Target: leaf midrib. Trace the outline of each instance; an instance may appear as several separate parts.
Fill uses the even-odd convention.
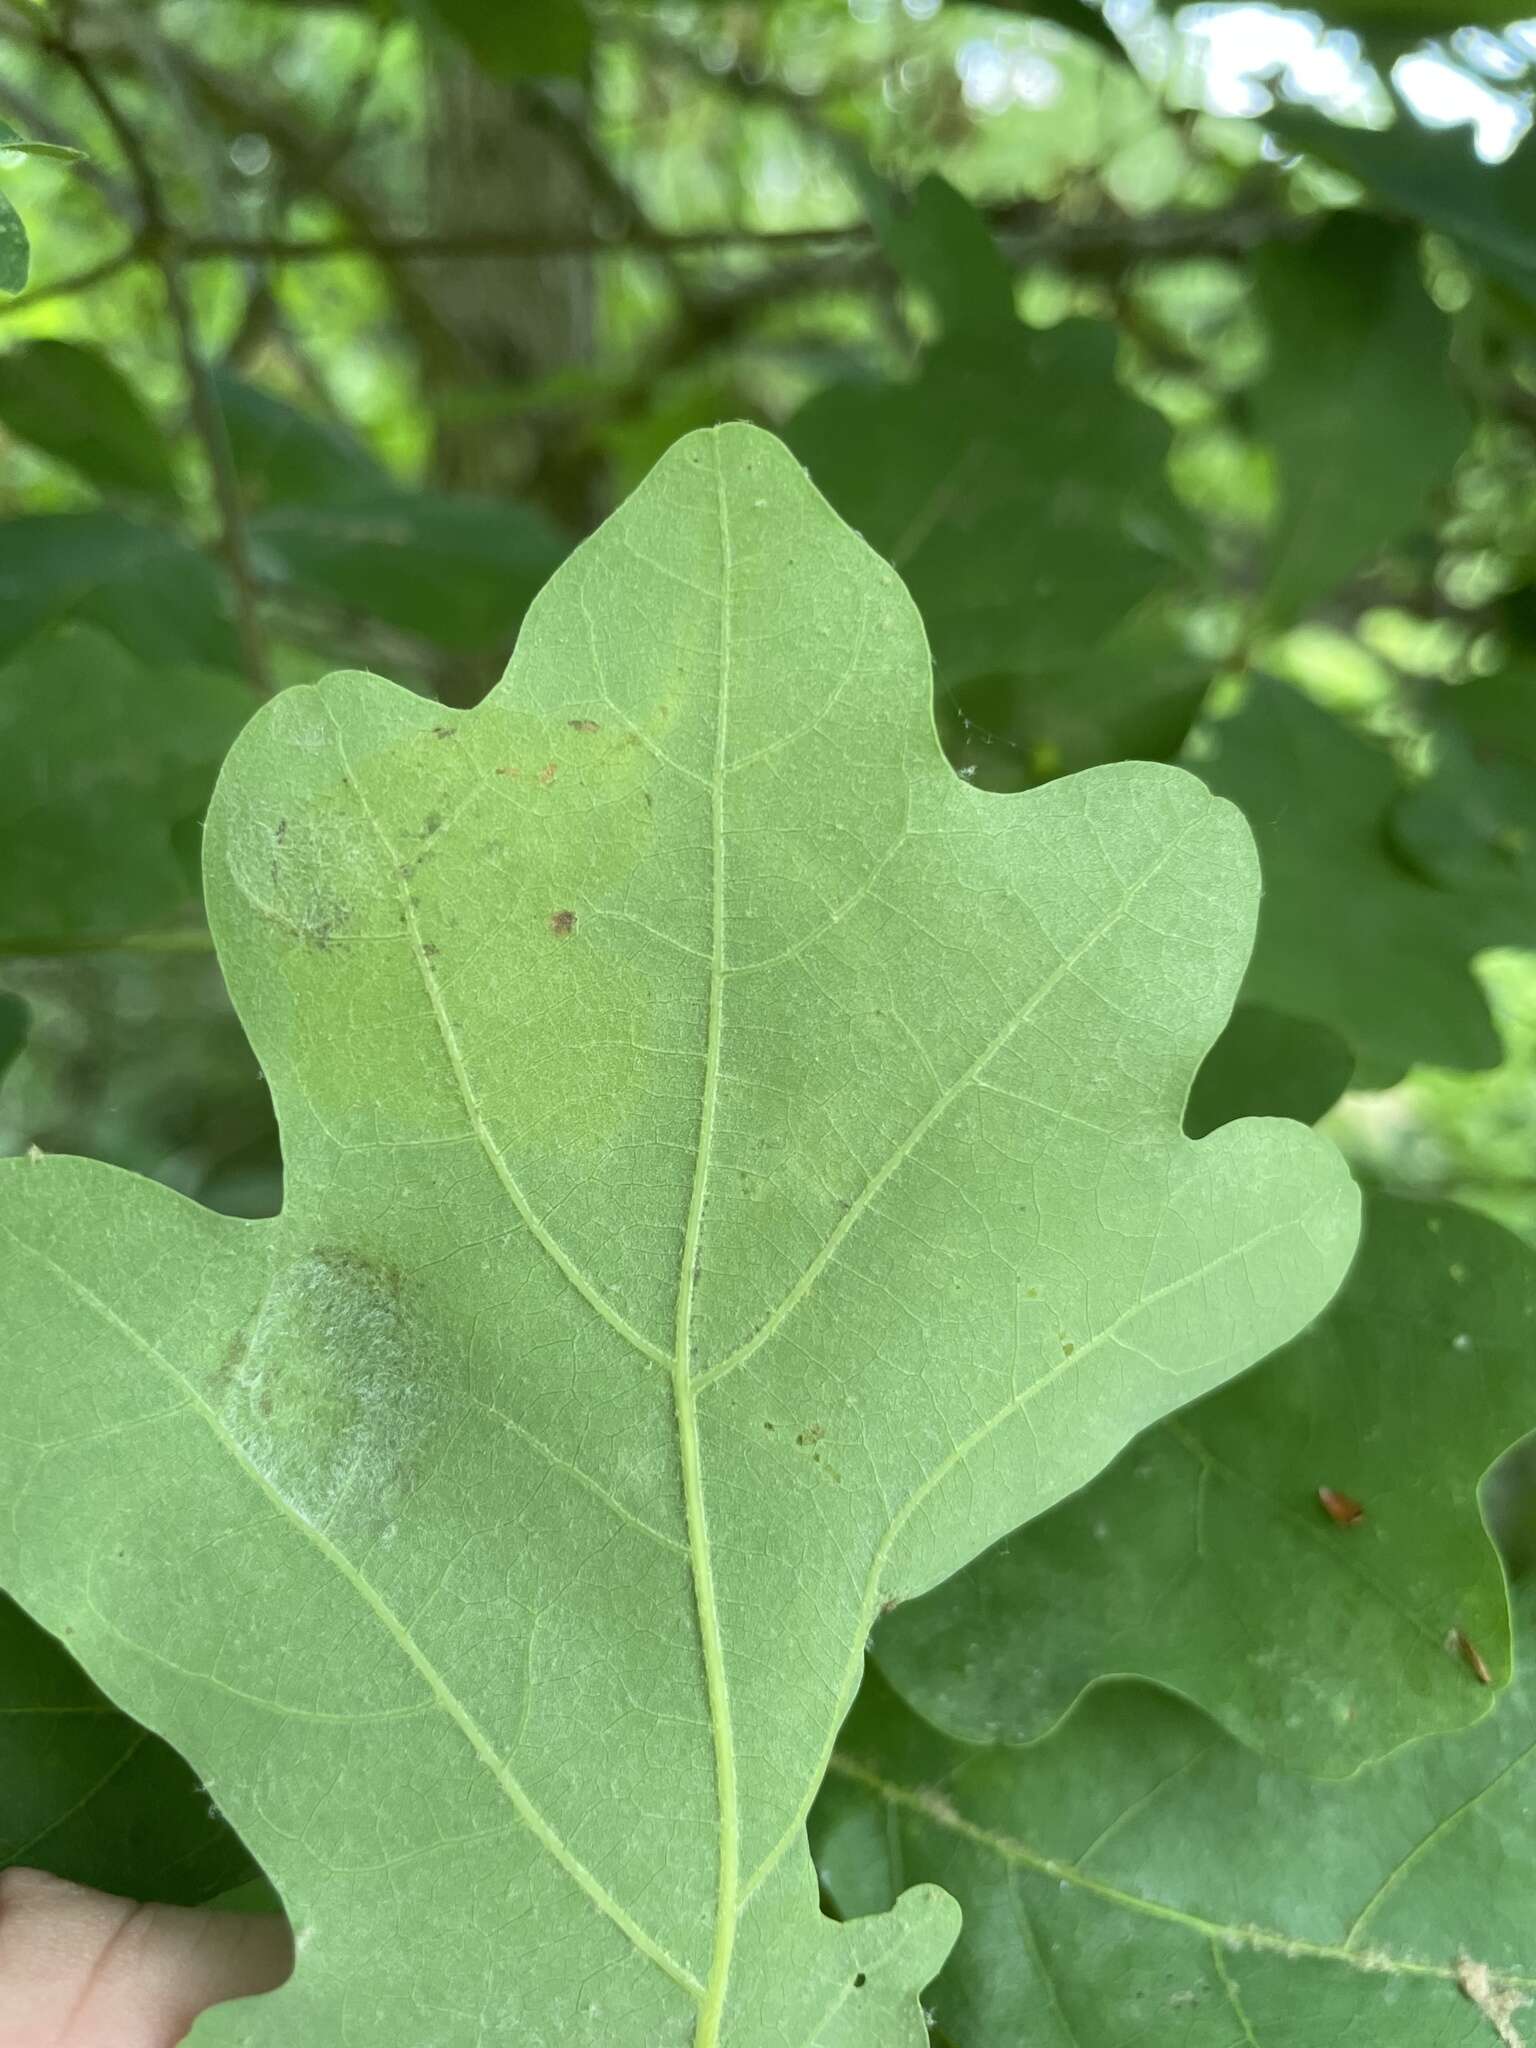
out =
[[[717,436],[713,440],[720,561],[718,692],[713,770],[710,786],[711,844],[711,950],[699,1130],[676,1296],[672,1389],[678,1436],[688,1546],[714,1756],[719,1819],[716,1910],[710,1967],[695,2035],[696,2048],[715,2048],[720,2037],[739,1913],[740,1865],[740,1815],[732,1715],[714,1576],[696,1405],[698,1386],[692,1370],[692,1315],[719,1092],[725,973],[725,830],[724,801],[733,625],[732,589],[733,559],[725,486]]]
[[[1045,1855],[1017,1838],[970,1821],[937,1791],[898,1785],[859,1759],[838,1750],[830,1760],[829,1771],[870,1791],[889,1811],[908,1812],[998,1858],[1009,1868],[1023,1868],[1093,1897],[1117,1909],[1173,1925],[1211,1940],[1300,1960],[1324,1961],[1368,1974],[1436,1981],[1460,1989],[1459,1968],[1341,1944],[1316,1942],[1255,1925],[1223,1922],[1127,1891],[1087,1874],[1078,1863]],[[1536,1976],[1490,1971],[1499,1988],[1536,1991]],[[1535,1746],[1520,1753],[1499,1777],[1536,1754]]]

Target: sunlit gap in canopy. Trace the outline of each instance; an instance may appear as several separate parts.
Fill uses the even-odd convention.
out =
[[[1180,102],[1224,115],[1253,117],[1266,111],[1274,95],[1312,105],[1343,121],[1383,126],[1391,119],[1392,103],[1355,32],[1329,27],[1315,14],[1260,4],[1188,6],[1178,12],[1171,27],[1157,16],[1153,0],[1106,0],[1103,12],[1146,75],[1165,85]],[[1404,54],[1392,65],[1391,80],[1404,103],[1428,127],[1470,126],[1477,155],[1490,163],[1507,157],[1531,127],[1531,67],[1536,64],[1536,20],[1508,24],[1498,32],[1468,27]]]

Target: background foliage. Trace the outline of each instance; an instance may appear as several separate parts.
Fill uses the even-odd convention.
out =
[[[132,1167],[235,1216],[273,1215],[282,1196],[270,1102],[214,967],[197,891],[199,828],[219,759],[262,697],[337,667],[371,667],[453,706],[479,701],[546,576],[682,432],[733,416],[773,425],[915,594],[934,650],[939,731],[962,776],[1013,790],[1115,758],[1179,759],[1243,808],[1258,840],[1267,893],[1244,1001],[1190,1101],[1192,1133],[1253,1110],[1323,1120],[1371,1191],[1366,1253],[1332,1314],[1296,1346],[1136,1446],[1093,1487],[876,1633],[880,1671],[827,1817],[829,1904],[878,1903],[883,1879],[856,1851],[878,1762],[1042,1737],[1096,1679],[1155,1680],[1194,1706],[1101,1688],[1051,1740],[1090,1758],[1181,1745],[1198,1722],[1243,1743],[1219,1797],[1258,1799],[1242,1772],[1339,1775],[1398,1751],[1458,1785],[1454,1732],[1520,1707],[1506,1578],[1536,1552],[1522,1453],[1481,1477],[1536,1421],[1529,1327],[1536,1211],[1536,501],[1536,146],[1526,143],[1536,31],[1495,7],[1468,26],[1455,0],[1341,0],[1324,20],[1270,9],[921,0],[545,0],[515,7],[484,0],[0,0],[0,736],[0,1148],[78,1152]],[[208,1898],[248,1868],[182,1766],[93,1695],[62,1649],[9,1611],[0,1852],[161,1897]],[[971,2048],[1015,2036],[1041,1987],[977,1983],[964,1946],[935,2002],[942,2037]],[[1132,2019],[1083,2013],[1095,2040]]]

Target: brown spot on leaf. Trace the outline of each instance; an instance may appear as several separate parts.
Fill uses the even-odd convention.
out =
[[[441,950],[434,942],[426,941],[421,945],[421,953],[424,958],[433,959],[439,956]]]
[[[446,725],[438,725],[433,728],[433,736],[440,740],[444,740],[454,736],[457,730],[456,726]]]
[[[1490,1687],[1493,1683],[1491,1671],[1477,1648],[1460,1628],[1453,1628],[1447,1640],[1447,1645],[1467,1666],[1479,1683]]]
[[[494,770],[495,774],[513,779],[521,779],[521,769],[514,765],[501,765]]]
[[[815,1423],[798,1433],[795,1440],[799,1447],[810,1447],[821,1441],[826,1433],[824,1426]]]
[[[274,838],[277,844],[282,845],[286,840],[288,829],[288,821],[285,817],[279,819],[275,828]]]
[[[435,835],[442,827],[444,820],[442,815],[436,812],[430,814],[424,819],[421,834],[424,839]]]
[[[1334,1522],[1341,1526],[1354,1526],[1364,1520],[1365,1512],[1362,1504],[1352,1497],[1327,1486],[1320,1486],[1317,1490],[1317,1497],[1323,1509]]]
[[[554,780],[557,773],[557,763],[553,760],[546,763],[539,773],[538,780],[541,786],[548,787]]]
[[[570,729],[584,733],[598,733],[601,729],[599,723],[593,720],[582,718],[568,721]]]
[[[571,934],[576,924],[576,913],[569,909],[562,909],[552,914],[548,921],[550,930],[555,936],[563,938]]]

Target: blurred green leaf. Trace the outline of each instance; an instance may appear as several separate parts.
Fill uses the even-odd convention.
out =
[[[50,339],[29,341],[0,355],[0,427],[69,466],[106,493],[127,492],[174,501],[178,494],[169,442],[136,393],[102,353],[80,344]]]
[[[930,637],[941,687],[997,675],[1034,676],[1082,661],[1152,592],[1167,585],[1185,522],[1163,478],[1170,433],[1161,419],[1117,384],[1113,330],[1074,320],[1042,334],[1023,328],[948,336],[927,354],[910,384],[837,385],[812,398],[789,426],[789,442],[842,515],[899,569],[916,599]]]
[[[30,248],[24,224],[8,198],[0,191],[0,292],[12,295],[22,292],[27,284],[30,266]]]
[[[31,157],[62,162],[78,162],[86,160],[86,152],[72,146],[42,141],[6,138],[0,141],[0,159]]]
[[[1251,1115],[1281,1116],[1313,1125],[1334,1105],[1350,1083],[1354,1061],[1348,1045],[1326,1024],[1243,1002],[1200,1067],[1185,1112],[1185,1130],[1191,1136],[1200,1139],[1227,1122]]]
[[[1536,1424],[1536,1254],[1492,1222],[1463,1210],[1378,1197],[1369,1202],[1358,1266],[1318,1325],[1235,1384],[1147,1431],[1107,1472],[926,1597],[894,1612],[876,1633],[875,1659],[904,1699],[930,1722],[966,1740],[1032,1741],[1061,1717],[1084,1688],[1109,1675],[1142,1676],[1189,1697],[1232,1734],[1290,1768],[1339,1777],[1413,1739],[1474,1723],[1494,1707],[1511,1665],[1504,1573],[1477,1510],[1477,1486],[1492,1463]],[[1459,1628],[1475,1646],[1494,1682],[1484,1686],[1447,1640]],[[1319,1500],[1322,1486],[1364,1509],[1353,1526],[1334,1521]]]
[[[927,175],[910,193],[901,192],[870,171],[859,182],[874,231],[900,274],[930,296],[946,333],[1015,330],[1013,275],[977,209],[938,174]]]
[[[1269,369],[1250,395],[1255,425],[1278,459],[1280,500],[1259,607],[1266,626],[1287,625],[1426,517],[1430,490],[1446,480],[1470,433],[1470,418],[1451,386],[1448,360],[1449,326],[1422,286],[1416,235],[1363,214],[1339,213],[1305,244],[1274,243],[1256,252],[1252,267],[1270,342]]]
[[[936,710],[947,753],[962,774],[983,788],[1018,789],[1119,758],[1165,760],[1176,756],[1204,699],[1210,669],[1181,646],[1166,621],[1133,617],[1096,647],[1062,659],[1042,673],[974,678],[940,693]]]
[[[25,1044],[28,1030],[29,1016],[27,1005],[20,997],[0,990],[0,1081],[4,1080],[5,1072]]]
[[[252,1861],[186,1763],[163,1742],[127,1718],[86,1678],[61,1645],[0,1593],[0,1867],[20,1864],[130,1898],[187,1905],[200,1904],[251,1877]]]
[[[1401,797],[1392,815],[1393,844],[1406,861],[1428,880],[1449,887],[1514,896],[1527,904],[1536,903],[1536,663],[1516,662],[1493,675],[1437,690],[1428,704],[1431,726],[1439,741],[1439,755],[1427,780]]]
[[[508,78],[582,74],[591,53],[591,30],[579,0],[487,0],[409,0],[414,13],[461,42],[480,66],[493,75]]]
[[[46,624],[72,618],[101,628],[144,661],[199,665],[235,673],[240,660],[218,573],[206,557],[168,527],[138,521],[106,509],[87,513],[26,516],[0,520],[0,661],[5,660]]]
[[[68,625],[36,640],[0,668],[0,748],[7,765],[7,797],[0,819],[0,943],[14,951],[45,950],[51,937],[65,941],[131,932],[166,919],[195,895],[172,845],[172,827],[205,807],[218,764],[253,705],[247,690],[225,678],[139,662],[101,633]]]
[[[1389,754],[1287,685],[1254,676],[1238,710],[1198,727],[1187,753],[1188,765],[1242,809],[1256,837],[1265,884],[1257,941],[1244,988],[1245,1000],[1329,1024],[1356,1052],[1358,1086],[1386,1087],[1416,1063],[1471,1068],[1495,1065],[1500,1049],[1483,994],[1469,971],[1475,953],[1496,943],[1520,943],[1528,923],[1503,905],[1428,885],[1392,854],[1387,822],[1403,787]]]
[[[1536,1904],[1536,1661],[1529,1658],[1500,1711],[1461,1735],[1410,1747],[1339,1785],[1280,1773],[1220,1732],[1189,1704],[1147,1685],[1112,1684],[1090,1692],[1060,1731],[1029,1748],[968,1747],[927,1727],[872,1673],[843,1733],[810,1825],[823,1888],[846,1916],[883,1911],[898,1890],[924,1880],[941,1884],[962,1906],[962,1937],[925,2001],[952,2048],[1022,2043],[1093,2048],[1483,2048],[1523,2037],[1499,2026],[1536,1994],[1530,1927]]]
[[[250,383],[225,375],[219,382],[220,399],[242,490],[254,509],[249,529],[261,569],[271,582],[309,599],[419,636],[449,650],[474,653],[508,648],[528,603],[568,551],[568,542],[549,519],[532,507],[495,499],[412,489],[397,483],[362,445],[338,429]]]
[[[384,469],[363,446],[338,427],[292,405],[251,382],[221,371],[214,379],[229,443],[246,504],[256,510],[271,504],[319,503],[378,493],[391,487]]]
[[[568,550],[556,527],[535,509],[496,500],[409,491],[387,485],[375,493],[331,501],[273,506],[252,521],[252,537],[272,574],[298,592],[420,636],[444,648],[470,653],[509,646],[528,604]]]
[[[1388,206],[1427,227],[1440,230],[1458,241],[1468,254],[1511,289],[1536,304],[1536,150],[1524,146],[1498,165],[1481,162],[1473,152],[1468,128],[1426,128],[1403,109],[1390,129],[1376,130],[1343,126],[1308,108],[1277,106],[1263,122],[1285,145],[1313,155],[1354,178]]]

